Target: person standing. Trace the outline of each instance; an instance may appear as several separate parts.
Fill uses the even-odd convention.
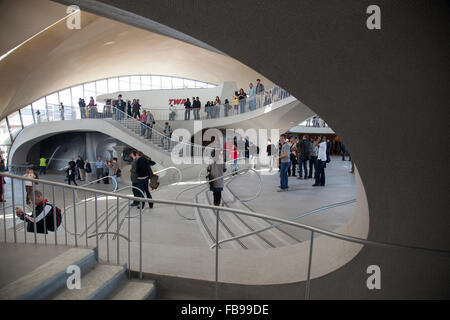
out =
[[[40,166],[39,175],[44,174],[45,176],[46,172],[47,164],[47,159],[43,156],[41,156],[40,161]]]
[[[89,176],[90,177],[91,177],[92,169],[91,165],[88,159],[87,161],[86,159],[85,164],[85,173],[90,175]],[[91,179],[87,179],[88,176],[87,175],[86,176],[86,180],[92,180],[92,177]]]
[[[250,88],[248,95],[249,104],[249,108],[252,112],[256,107],[256,89],[251,82],[249,85],[249,90]]]
[[[185,110],[185,120],[190,120],[191,104],[191,102],[190,102],[188,97],[185,103],[184,102]]]
[[[292,135],[289,139],[290,151],[290,161],[291,165],[289,169],[288,170],[288,176],[296,177],[296,163],[297,165],[296,156],[296,144],[295,139]]]
[[[323,136],[317,139],[315,143],[318,147],[319,149],[318,153],[317,168],[315,178],[315,182],[314,187],[319,186],[324,186],[325,184],[325,168],[327,159],[326,152],[327,146],[326,142],[326,138],[327,137]]]
[[[118,158],[114,157],[110,165],[110,170],[112,178],[113,188],[113,192],[117,191],[118,189],[118,178],[119,166],[117,162]]]
[[[310,140],[310,151],[309,170],[309,174],[308,178],[310,179],[314,176],[315,178],[315,175],[313,175],[313,168],[315,173],[317,169],[317,162],[318,150],[318,146],[315,145],[314,142],[315,141],[313,137],[311,137]]]
[[[220,118],[220,111],[221,101],[219,97],[217,95],[214,103],[214,113],[216,118]]]
[[[66,170],[68,181],[69,186],[73,180],[74,185],[77,185],[75,178],[76,176],[76,171],[74,163],[73,164],[71,160],[71,162],[69,162],[68,167]]]
[[[170,150],[170,144],[172,133],[173,132],[171,127],[167,121],[165,124],[165,126],[163,132],[164,137],[161,138],[161,142],[163,149],[165,144],[164,141],[166,139],[168,144],[167,149]]]
[[[200,115],[199,113],[201,109],[201,100],[200,102],[199,97],[196,97],[196,101],[195,99],[196,105],[196,109],[194,111],[196,116],[196,120],[200,120]]]
[[[299,174],[298,179],[302,179],[303,175],[302,169],[304,169],[304,179],[308,179],[308,163],[307,163],[310,158],[310,143],[308,140],[308,136],[304,135],[301,141],[302,142],[297,143],[297,152],[299,169]]]
[[[24,185],[25,183],[26,197],[26,201],[27,205],[30,205],[32,201],[32,197],[33,183],[32,181],[25,180]],[[28,178],[35,179],[37,178],[32,169],[28,168],[26,168],[26,172],[24,176],[24,177]]]
[[[215,150],[211,153],[212,160],[213,158],[213,163],[209,164],[207,168],[208,176],[210,181],[210,189],[213,193],[213,201],[215,206],[220,206],[221,202],[221,194],[223,190],[224,184],[223,174],[226,172],[226,167],[223,161],[217,163],[215,156]],[[220,155],[218,159],[223,159]],[[221,154],[222,156],[222,151]]]
[[[154,123],[155,125],[155,120],[150,110],[147,113],[146,117],[147,133],[147,139],[152,139],[153,129]]]
[[[331,157],[332,143],[328,137],[326,140],[326,145],[327,147],[326,152],[327,160],[326,160],[328,164],[331,160]]]
[[[291,148],[287,140],[286,139],[286,135],[282,134],[280,137],[281,146],[280,157],[279,155],[280,161],[280,187],[279,192],[286,191],[288,190],[288,170],[290,166],[290,148]]]
[[[98,157],[98,158],[95,164],[96,172],[97,183],[100,183],[103,176],[103,172],[104,164],[101,157]]]
[[[122,96],[123,95],[119,94],[114,106],[115,106],[115,119],[118,120],[122,120],[123,118],[123,114],[125,110],[126,105],[125,101],[122,100]]]
[[[234,108],[234,114],[232,115],[236,115],[239,114],[238,108],[239,102],[239,95],[237,91],[236,90],[235,95],[232,101],[232,105]]]
[[[136,173],[138,184],[138,188],[145,193],[147,198],[152,199],[149,189],[149,181],[153,175],[149,161],[145,157],[142,152],[138,151],[137,153],[136,168]],[[144,209],[146,202],[142,202],[138,209]],[[149,202],[149,207],[153,209],[153,203]],[[142,197],[142,195],[139,196]]]
[[[229,100],[227,99],[225,99],[224,108],[224,116],[227,117],[229,116],[229,114],[231,107],[229,103]]]
[[[140,116],[139,121],[141,124],[141,136],[143,136],[145,137],[147,129],[147,116],[146,111],[143,111],[142,115]]]
[[[136,168],[137,158],[138,155],[136,150],[131,151],[131,156],[133,160],[131,164],[130,175],[130,179],[132,183],[132,188],[133,196],[137,198],[142,196],[139,187],[137,176]],[[135,206],[139,205],[139,201],[133,200],[133,202],[130,206]]]
[[[257,82],[256,89],[256,94],[257,108],[261,108],[263,105],[265,89],[263,84],[262,84],[260,79],[257,79],[256,82]]]
[[[269,159],[269,172],[271,172],[275,166],[275,157],[277,152],[276,151],[275,145],[271,143],[271,142],[270,138],[267,143],[266,153]]]
[[[108,159],[104,164],[103,169],[103,180],[104,184],[109,184],[110,168],[111,163]]]
[[[172,104],[170,104],[169,109],[169,121],[174,121],[175,119],[175,110]]]
[[[78,175],[78,180],[83,181],[85,180],[85,164],[81,156],[78,156],[78,158],[76,162],[77,173]]]
[[[61,120],[65,120],[64,115],[64,106],[62,102],[60,102],[60,108],[59,106],[60,116]]]
[[[242,87],[239,92],[239,97],[240,114],[245,113],[247,96]]]
[[[84,100],[85,99],[79,98],[79,102],[78,103],[80,111],[81,119],[85,119],[86,117],[86,109],[85,111],[86,104]]]

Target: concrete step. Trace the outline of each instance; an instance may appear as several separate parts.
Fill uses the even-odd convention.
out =
[[[155,281],[133,280],[126,280],[110,297],[111,300],[152,300],[156,298],[156,286]]]
[[[73,265],[79,266],[81,271],[82,276],[88,272],[96,263],[96,251],[91,249],[85,249],[73,248],[66,251],[13,282],[8,284],[0,289],[0,300],[4,299],[13,300],[35,300],[44,299],[66,286],[67,278],[71,275],[66,272],[68,266]]]
[[[107,299],[118,287],[126,278],[125,274],[126,270],[125,266],[101,264],[97,264],[94,268],[81,278],[81,288],[71,290],[66,287],[62,289],[54,295],[49,298],[53,300],[98,300]]]

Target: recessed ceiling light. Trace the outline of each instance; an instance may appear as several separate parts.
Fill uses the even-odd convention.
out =
[[[114,41],[111,41],[104,44],[105,45],[111,45],[115,43]]]

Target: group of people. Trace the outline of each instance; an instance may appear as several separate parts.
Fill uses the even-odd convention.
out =
[[[79,98],[78,105],[79,105],[80,113],[82,119],[95,118],[97,118],[98,111],[97,106],[93,97],[91,95],[88,106],[83,98]],[[61,102],[62,109],[62,113],[63,115],[64,109]],[[62,116],[62,120],[64,120],[63,116]],[[61,112],[61,107],[60,110]]]
[[[249,85],[249,92],[245,93],[243,87],[238,91],[236,91],[231,103],[231,105],[227,98],[223,103],[217,95],[214,101],[207,101],[204,107],[204,111],[206,115],[206,119],[210,119],[219,118],[221,114],[221,110],[223,109],[223,115],[226,117],[246,112],[246,106],[248,101],[249,110],[251,111],[262,106],[264,102],[265,92],[264,86],[259,78],[256,81],[256,87],[251,82]],[[198,97],[193,97],[192,101],[187,97],[185,104],[184,102],[185,112],[184,120],[190,120],[190,113],[193,112],[194,120],[200,120],[201,103]],[[169,110],[169,121],[175,119],[175,111],[173,105],[170,105]]]

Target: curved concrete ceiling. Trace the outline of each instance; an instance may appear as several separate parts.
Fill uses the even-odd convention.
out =
[[[68,30],[65,20],[61,21],[24,44],[0,61],[0,84],[2,91],[0,98],[0,119],[49,93],[81,83],[108,77],[133,74],[159,74],[189,78],[211,83],[221,83],[229,80],[236,81],[239,87],[248,88],[248,83],[259,77],[267,87],[274,85],[268,79],[234,59],[212,51],[161,35],[88,13],[81,12],[82,29],[78,30]],[[39,19],[39,14],[34,18]],[[52,5],[51,1],[45,1]]]

